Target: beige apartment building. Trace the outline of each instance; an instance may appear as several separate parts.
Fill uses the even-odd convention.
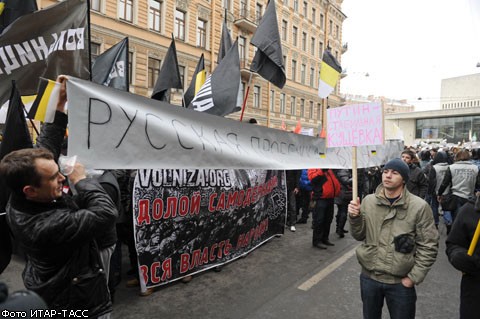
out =
[[[250,41],[267,6],[267,0],[91,0],[91,48],[93,59],[124,38],[129,37],[130,91],[136,94],[150,96],[173,34],[176,44],[178,60],[185,90],[189,84],[199,58],[204,53],[206,69],[210,73],[215,69],[223,21],[225,21],[233,39],[238,38],[243,88],[245,92],[250,76],[249,69],[255,50]],[[342,0],[276,0],[276,10],[287,79],[286,86],[281,90],[254,73],[245,110],[244,119],[255,117],[261,125],[280,128],[284,122],[288,130],[292,130],[300,118],[303,128],[313,128],[316,134],[322,122],[323,110],[328,106],[334,107],[342,105],[342,100],[339,96],[339,84],[327,100],[322,101],[317,94],[318,79],[323,52],[328,45],[333,55],[341,62],[341,56],[347,49],[347,45],[342,43],[342,25],[346,16],[341,10]],[[172,95],[171,103],[181,105],[182,89]],[[57,2],[52,0],[38,0],[39,10]],[[235,119],[240,118],[240,111],[229,116]]]

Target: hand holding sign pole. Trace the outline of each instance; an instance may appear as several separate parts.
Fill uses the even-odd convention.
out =
[[[357,146],[378,145],[384,145],[383,108],[382,103],[373,102],[374,103],[349,105],[337,108],[331,108],[327,110],[327,147],[352,147],[352,196],[354,200],[358,197],[357,155]]]

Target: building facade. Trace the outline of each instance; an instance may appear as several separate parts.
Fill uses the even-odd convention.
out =
[[[125,37],[129,37],[129,68],[130,92],[141,95],[150,96],[173,34],[175,38],[178,60],[185,90],[189,84],[199,58],[204,53],[206,70],[210,73],[215,69],[223,22],[225,21],[233,39],[238,39],[243,89],[244,93],[250,78],[250,66],[255,50],[250,41],[267,6],[267,0],[90,0],[91,40],[92,60]],[[322,101],[317,94],[320,67],[324,49],[330,47],[333,55],[341,62],[341,56],[348,47],[342,43],[342,26],[346,16],[341,10],[342,0],[276,0],[276,9],[287,80],[285,87],[281,90],[259,76],[253,74],[245,110],[244,118],[255,117],[261,125],[278,128],[284,123],[288,130],[292,130],[300,119],[303,128],[313,128],[316,134],[323,119],[323,109],[328,105],[334,107],[341,105],[338,85],[327,101]],[[172,93],[172,104],[181,105],[183,90]],[[38,0],[39,8],[45,8],[57,2],[53,0]],[[240,111],[229,116],[235,119],[240,118]]]
[[[480,107],[480,73],[475,74],[460,76],[441,80],[441,103],[442,109],[454,109],[465,108]]]

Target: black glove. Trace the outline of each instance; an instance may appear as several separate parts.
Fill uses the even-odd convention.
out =
[[[415,246],[415,242],[413,238],[410,234],[403,234],[395,237],[393,241],[395,245],[395,250],[402,253],[407,254],[412,252]]]

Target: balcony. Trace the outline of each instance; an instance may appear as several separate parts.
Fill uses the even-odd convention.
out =
[[[234,24],[238,27],[251,33],[254,33],[257,28],[258,23],[261,19],[257,19],[256,14],[246,9],[240,9],[235,16]]]

